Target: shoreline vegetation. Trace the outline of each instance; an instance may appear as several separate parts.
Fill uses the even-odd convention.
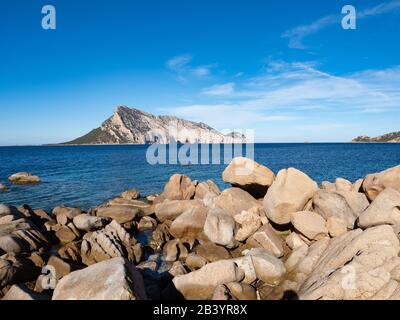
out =
[[[236,158],[225,168],[222,177],[231,187],[221,191],[212,180],[194,181],[182,174],[175,174],[170,177],[160,194],[141,196],[137,189],[127,190],[119,196],[85,212],[79,208],[59,206],[54,208],[51,213],[39,208],[32,208],[27,204],[17,207],[0,203],[0,298],[7,300],[41,300],[90,299],[121,300],[144,299],[269,300],[292,299],[309,300],[400,299],[400,165],[352,182],[339,178],[332,182],[323,182],[319,185],[304,173],[294,168],[283,169],[275,173],[265,166],[246,158]],[[40,178],[26,172],[12,175],[9,182],[22,184],[40,183]]]

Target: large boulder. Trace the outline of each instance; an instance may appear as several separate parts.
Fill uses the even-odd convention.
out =
[[[0,205],[0,253],[19,253],[37,251],[44,247],[48,247],[50,243],[46,236],[42,232],[41,230],[13,206]]]
[[[138,190],[136,189],[131,189],[122,193],[121,196],[123,199],[130,200],[135,200],[140,198],[140,194]]]
[[[164,190],[160,196],[154,201],[158,203],[162,201],[166,199],[171,200],[188,200],[193,198],[195,193],[196,187],[189,177],[179,174],[175,174],[171,176],[167,184],[165,185]]]
[[[178,276],[173,279],[173,284],[175,288],[185,299],[190,300],[210,299],[215,288],[219,285],[232,282],[240,282],[244,277],[244,272],[231,260],[223,260],[207,264],[200,269],[189,273],[185,275]]]
[[[205,258],[208,262],[215,262],[221,260],[231,259],[232,258],[230,253],[229,253],[227,249],[212,242],[205,242],[196,247],[195,250],[196,254],[200,256]]]
[[[233,297],[239,300],[257,300],[257,293],[254,287],[245,283],[232,282],[227,284],[226,285]]]
[[[268,252],[276,257],[282,257],[284,254],[283,244],[283,240],[277,235],[269,223],[267,223],[262,226],[247,240],[247,244],[252,247],[260,247],[268,251]]]
[[[135,244],[135,239],[131,239],[130,235],[126,231],[117,221],[114,220],[103,229],[94,232],[86,234],[81,245],[81,255],[83,263],[90,265],[99,262],[117,257],[126,257],[133,261],[133,252],[130,251],[131,245]]]
[[[188,209],[175,219],[172,223],[169,230],[171,234],[176,238],[183,240],[187,240],[202,239],[206,238],[203,232],[204,226],[207,216],[208,210],[203,206],[198,205]]]
[[[308,202],[318,190],[317,183],[308,177],[305,173],[293,168],[280,170],[274,182],[268,190],[263,202],[268,218],[275,223],[281,225],[289,224],[291,212],[292,213],[303,210]]]
[[[82,210],[80,208],[76,208],[61,206],[57,207],[55,207],[52,212],[53,214],[56,218],[57,223],[61,225],[66,225],[70,222],[71,222],[74,217],[79,215],[82,214]]]
[[[380,193],[366,210],[360,214],[358,221],[358,225],[362,228],[368,228],[374,226],[385,224],[396,225],[400,224],[400,192],[390,187],[385,189]]]
[[[57,253],[61,258],[70,261],[81,263],[81,250],[80,246],[81,242],[79,241],[75,241],[77,242],[71,242],[64,245],[58,248]]]
[[[347,232],[347,225],[345,221],[337,217],[333,216],[332,216],[328,218],[326,222],[326,226],[328,230],[330,236],[333,237],[341,236],[343,234]]]
[[[55,289],[53,295],[53,300],[139,300],[146,299],[146,295],[142,276],[132,263],[123,258],[120,257],[98,263],[79,271],[75,271],[64,277],[60,280]]]
[[[303,211],[299,212],[293,213],[291,217],[291,221],[295,229],[300,233],[306,237],[311,240],[318,240],[323,237],[328,236],[328,230],[326,226],[326,222],[324,218],[322,218],[319,214],[312,212]]]
[[[237,264],[238,268],[244,272],[245,276],[242,283],[251,284],[254,284],[258,279],[271,286],[276,286],[282,281],[286,271],[283,262],[271,254],[267,250],[260,248],[256,248],[248,251],[244,257],[239,257],[232,260]]]
[[[364,231],[359,229],[348,232],[339,237],[332,239],[328,246],[313,265],[307,278],[301,286],[299,292],[300,299],[339,300],[370,299],[380,295],[381,291],[396,278],[393,271],[400,267],[400,259],[398,256],[400,249],[399,241],[396,235],[390,226],[385,225],[371,228]],[[389,297],[400,289],[398,282],[391,292],[387,293]]]
[[[131,209],[131,210],[136,209],[138,210],[138,215],[141,216],[147,216],[153,214],[154,214],[154,207],[155,206],[150,203],[144,201],[132,199],[133,200],[126,199],[119,196],[107,202],[106,206],[110,207],[115,206],[125,206]]]
[[[288,247],[292,250],[294,250],[305,245],[306,245],[305,241],[300,237],[298,233],[294,232],[291,232],[285,239],[285,241]]]
[[[36,279],[39,275],[41,269],[36,266],[32,261],[26,258],[12,254],[4,254],[0,259],[0,289],[8,285],[32,281]]]
[[[19,172],[12,175],[8,178],[9,181],[15,184],[35,184],[40,183],[40,178],[37,176],[30,174],[32,173],[26,172]]]
[[[397,166],[386,170],[379,173],[370,174],[365,177],[362,187],[363,190],[370,200],[373,201],[378,195],[381,192],[386,188],[390,187],[400,192],[400,166]]]
[[[221,209],[211,209],[208,213],[207,217],[204,224],[204,232],[210,241],[228,248],[235,248],[238,244],[235,239],[235,235],[236,227],[235,221],[232,216],[228,213]]]
[[[141,232],[144,231],[149,230],[153,230],[156,228],[157,224],[157,220],[149,216],[145,216],[141,218],[137,225],[137,231]]]
[[[192,208],[197,206],[202,205],[202,202],[198,200],[166,200],[161,203],[155,205],[155,212],[157,219],[161,222],[168,220],[174,220],[184,212]]]
[[[240,226],[234,238],[238,241],[244,241],[252,235],[261,227],[262,223],[262,215],[264,215],[264,211],[259,208],[261,207],[254,207],[246,211],[243,211],[239,214],[233,217]]]
[[[248,210],[254,207],[263,207],[255,198],[245,191],[239,188],[230,188],[223,191],[219,196],[214,199],[214,207],[222,209],[233,216],[233,217],[240,213],[244,210]]]
[[[223,172],[223,181],[232,185],[232,186],[241,188],[248,192],[256,198],[260,198],[264,197],[266,193],[268,188],[273,182],[275,177],[273,172],[268,168],[250,159],[242,157],[238,157],[233,159],[226,169]]]
[[[79,235],[75,233],[73,229],[68,226],[61,226],[57,225],[57,228],[55,234],[56,238],[58,239],[61,244],[66,244],[78,239]]]
[[[200,199],[202,200],[208,196],[218,196],[221,192],[216,184],[211,180],[207,180],[207,181],[200,182],[200,183],[196,185],[196,187],[194,199]]]
[[[116,206],[112,206],[100,207],[96,209],[96,216],[101,217],[107,217],[117,221],[118,223],[122,224],[130,222],[134,220],[136,216],[140,213],[139,209],[135,207],[126,206],[122,205],[114,205]]]
[[[186,248],[182,242],[178,239],[175,239],[168,241],[165,245],[163,249],[163,254],[165,261],[169,262],[173,262],[179,260],[186,260],[187,256],[188,256],[188,252]]]
[[[1,300],[15,300],[19,301],[26,300],[50,300],[50,297],[46,295],[38,293],[30,289],[23,284],[16,284],[12,286],[11,287],[6,294]]]
[[[351,207],[344,196],[336,192],[321,190],[314,195],[313,200],[314,211],[320,215],[326,220],[333,216],[345,221],[348,229],[353,229],[356,220],[358,215]]]
[[[85,231],[94,231],[100,229],[104,227],[109,223],[111,219],[109,218],[92,216],[87,214],[80,214],[82,215],[75,216],[73,219],[73,223],[77,229]]]
[[[54,255],[52,255],[49,259],[47,263],[48,266],[52,266],[54,269],[55,273],[54,275],[57,280],[60,279],[66,275],[80,268],[77,264],[71,263],[65,261],[59,257]]]

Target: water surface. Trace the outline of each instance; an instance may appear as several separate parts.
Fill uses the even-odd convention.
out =
[[[213,179],[222,189],[228,186],[222,182],[221,174],[226,165],[193,165],[189,166],[173,165],[149,165],[146,160],[146,151],[148,146],[138,145],[122,145],[120,146],[66,146],[20,147],[0,147],[0,182],[7,183],[7,177],[16,172],[28,171],[41,177],[42,183],[38,185],[26,186],[10,186],[10,192],[0,192],[0,202],[15,205],[28,204],[34,208],[42,207],[48,210],[60,204],[87,208],[96,206],[130,188],[138,188],[142,194],[159,193],[171,174],[178,173],[188,174],[192,179],[200,180]],[[319,183],[325,180],[333,180],[338,176],[354,181],[369,173],[383,170],[400,164],[400,144],[364,144],[323,143],[319,144],[255,144],[255,160],[267,166],[276,173],[282,168],[295,167],[305,172]]]

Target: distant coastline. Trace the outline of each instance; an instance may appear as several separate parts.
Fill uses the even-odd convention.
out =
[[[124,143],[118,144],[118,143],[88,144],[75,144],[55,143],[53,144],[48,144],[26,145],[0,145],[0,148],[13,147],[72,147],[77,146],[75,147],[84,146],[144,146],[152,144],[128,143]],[[370,141],[338,141],[334,142],[255,142],[254,145],[267,144],[395,144],[400,142],[392,142]],[[168,143],[164,145],[169,145]]]

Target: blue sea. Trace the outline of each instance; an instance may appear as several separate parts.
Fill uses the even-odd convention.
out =
[[[138,188],[143,195],[161,192],[169,177],[175,173],[183,173],[195,180],[213,179],[222,189],[228,187],[222,180],[221,176],[226,164],[194,165],[150,165],[146,159],[147,145],[120,145],[118,146],[49,146],[27,147],[0,147],[0,182],[7,184],[10,188],[9,192],[0,192],[0,202],[15,205],[28,204],[34,208],[43,208],[50,210],[57,205],[79,206],[85,209],[96,206],[130,188]],[[369,173],[381,171],[400,164],[400,144],[378,144],[313,143],[309,144],[255,144],[255,160],[268,167],[276,173],[282,168],[295,167],[306,173],[319,183],[325,180],[332,181],[338,176],[354,181]],[[8,176],[19,171],[27,171],[40,176],[42,182],[37,185],[24,186],[10,185],[7,180]]]

